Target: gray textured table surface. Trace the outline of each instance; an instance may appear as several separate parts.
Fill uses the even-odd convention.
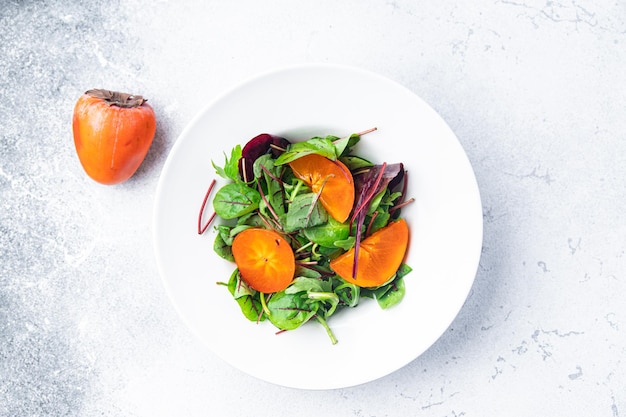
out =
[[[303,416],[326,415],[359,416],[626,416],[626,72],[626,3],[606,0],[543,0],[451,2],[447,1],[322,1],[317,2],[124,1],[25,1],[3,1],[0,7],[0,416]],[[256,72],[301,62],[327,62],[353,65],[374,71],[402,83],[430,103],[454,129],[475,168],[484,207],[484,248],[474,287],[456,320],[434,346],[406,367],[373,383],[347,389],[308,392],[278,387],[243,374],[209,353],[181,323],[161,284],[152,247],[152,212],[156,185],[166,156],[183,128],[205,103]],[[84,90],[97,87],[133,92],[149,97],[160,122],[149,156],[133,179],[119,186],[101,186],[86,178],[76,158],[71,132],[73,103]]]

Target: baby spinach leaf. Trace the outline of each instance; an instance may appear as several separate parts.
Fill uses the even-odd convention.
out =
[[[236,301],[240,307],[243,314],[248,320],[256,322],[264,321],[266,317],[263,312],[261,303],[257,297],[249,296],[245,296],[236,299]]]
[[[405,294],[405,286],[403,278],[396,278],[395,280],[385,286],[374,292],[375,298],[382,309],[386,309],[391,307],[399,303],[403,298]]]
[[[271,172],[274,168],[274,161],[271,154],[267,154],[261,156],[257,158],[253,165],[253,174],[255,178],[260,178],[263,174],[265,169]]]
[[[408,274],[412,271],[412,268],[408,265],[404,263],[402,263],[399,268],[397,272],[396,271],[396,276],[402,278]]]
[[[352,134],[340,139],[335,137],[333,141],[336,151],[337,156],[342,156],[346,154],[350,151],[350,148],[357,144],[361,137],[357,134]]]
[[[317,226],[305,228],[303,232],[307,239],[319,245],[329,247],[334,247],[336,241],[341,241],[347,239],[350,233],[350,227],[348,223],[341,223],[329,216],[327,222]]]
[[[224,243],[228,245],[232,245],[232,240],[230,237],[230,232],[232,228],[231,226],[225,225],[219,225],[215,227],[215,228],[218,233],[222,239]]]
[[[218,233],[215,238],[213,248],[217,255],[224,259],[229,261],[234,262],[234,258],[232,252],[231,244],[226,243],[222,233]]]
[[[300,292],[327,292],[332,291],[332,286],[330,282],[318,279],[305,277],[297,277],[284,291],[288,294],[294,294]]]
[[[217,191],[213,201],[215,213],[224,219],[233,219],[251,212],[257,208],[261,199],[260,193],[242,183],[231,183],[224,186]]]
[[[238,218],[237,219],[237,225],[244,225],[261,227],[265,225],[264,224],[258,213],[254,212],[253,212],[246,214]]]
[[[233,240],[236,235],[240,232],[246,229],[253,227],[255,227],[251,225],[244,224],[240,225],[237,225],[233,227],[228,225],[219,225],[215,227],[219,235],[222,240],[222,243],[227,245],[232,246]]]
[[[334,244],[338,246],[333,248],[331,247],[326,247],[320,246],[318,249],[320,255],[324,258],[329,259],[333,259],[338,256],[346,250],[350,249],[353,246],[347,246],[347,242],[349,241],[354,245],[354,237],[350,237],[344,241],[338,241]],[[346,246],[339,246],[346,242]]]
[[[244,316],[251,321],[262,321],[265,319],[258,293],[253,290],[242,280],[238,270],[236,269],[231,275],[227,286],[229,291],[239,306]]]
[[[288,147],[286,151],[275,160],[275,165],[282,165],[304,156],[311,154],[317,154],[328,158],[335,161],[337,158],[336,149],[331,139],[327,138],[314,137],[306,141],[293,143]]]
[[[232,245],[232,242],[235,236],[242,231],[256,226],[250,225],[245,224],[243,225],[238,225],[230,229],[229,236],[230,245]]]
[[[241,275],[237,272],[236,284],[233,290],[233,297],[236,299],[243,297],[250,296],[254,297],[257,293],[257,291],[251,288],[245,281],[241,279]]]
[[[302,277],[319,279],[322,276],[321,273],[315,270],[300,265],[296,265],[296,269],[295,274],[296,277]]]
[[[404,277],[413,270],[412,268],[406,264],[402,263],[394,276],[387,283],[375,288],[361,288],[361,295],[364,297],[372,298],[376,299],[381,308],[385,309],[397,304],[403,299],[405,292],[405,288]]]
[[[350,236],[347,238],[342,240],[338,240],[334,242],[334,246],[338,248],[340,248],[344,250],[348,250],[352,248],[355,245],[356,239],[354,236]]]
[[[366,214],[369,215],[373,214],[378,208],[384,196],[387,192],[387,189],[385,188],[373,197],[371,200],[367,211]]]
[[[298,194],[288,207],[288,212],[282,218],[283,230],[288,233],[296,231],[304,228],[311,227],[323,224],[328,221],[328,214],[318,202],[317,194],[314,193]]]
[[[262,184],[262,188],[265,195],[264,201],[265,205],[269,205],[268,210],[274,215],[279,217],[285,213],[285,191],[282,179],[280,179],[282,170],[282,166],[275,166],[271,155],[266,155],[259,158],[255,164],[255,175],[258,175],[259,180],[263,179]]]
[[[354,171],[374,166],[373,163],[363,158],[356,156],[341,156],[340,160],[349,170]]]
[[[312,318],[316,313],[319,307],[318,303],[309,303],[305,293],[287,294],[284,290],[273,294],[267,303],[267,306],[270,312],[269,318],[272,323],[280,329],[287,330],[292,330],[297,328]]]

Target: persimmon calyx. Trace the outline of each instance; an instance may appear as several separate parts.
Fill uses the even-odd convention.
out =
[[[104,102],[110,106],[114,105],[123,108],[132,108],[141,106],[141,105],[148,100],[139,95],[135,95],[103,89],[90,89],[84,93],[94,98],[102,99]]]

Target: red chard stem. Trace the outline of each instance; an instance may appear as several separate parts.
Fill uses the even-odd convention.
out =
[[[215,213],[211,216],[205,225],[202,225],[202,218],[205,208],[206,204],[211,193],[216,183],[215,178],[211,183],[206,193],[201,206],[198,218],[198,235],[202,235],[206,230],[215,217]]]

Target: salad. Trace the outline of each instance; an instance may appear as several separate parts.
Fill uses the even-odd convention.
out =
[[[337,311],[356,308],[363,297],[374,299],[383,310],[401,302],[405,292],[404,278],[412,269],[403,262],[409,241],[409,224],[400,216],[401,208],[414,201],[405,197],[407,176],[402,163],[376,164],[358,155],[354,150],[362,137],[374,129],[344,137],[324,136],[293,143],[285,138],[265,133],[252,138],[242,147],[238,144],[225,156],[223,165],[212,164],[217,174],[229,181],[215,192],[213,200],[213,214],[204,225],[202,219],[207,202],[216,182],[212,182],[202,204],[198,220],[198,233],[203,234],[216,217],[220,220],[215,226],[214,252],[235,265],[229,280],[217,282],[226,287],[246,318],[255,322],[269,320],[280,332],[295,329],[310,321],[316,321],[325,329],[333,344],[338,342],[327,321]]]

